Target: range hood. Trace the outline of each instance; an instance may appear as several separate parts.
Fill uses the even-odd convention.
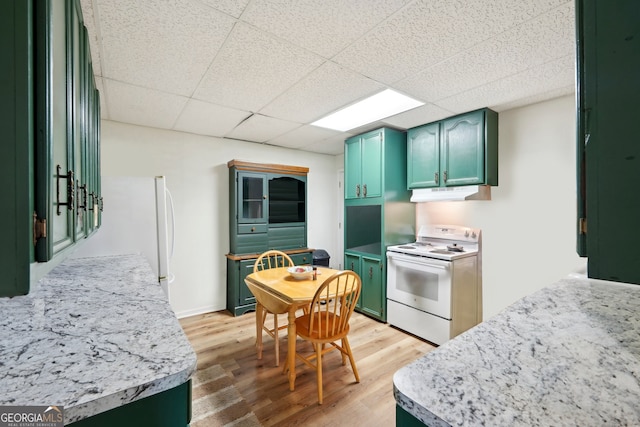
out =
[[[425,189],[414,189],[411,198],[411,202],[450,201],[475,200],[491,200],[491,186],[487,185],[474,185],[470,186],[448,187]]]

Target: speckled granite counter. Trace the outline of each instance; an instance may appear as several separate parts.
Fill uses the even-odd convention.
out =
[[[517,302],[499,314],[399,370],[394,374],[394,394],[398,405],[423,423],[433,426],[597,426],[608,425],[640,426],[640,286],[570,277]]]
[[[196,368],[196,356],[144,257],[137,255],[118,256],[67,260],[39,281],[35,289],[27,296],[0,299],[0,405],[63,405],[65,409],[65,423],[70,423],[172,388],[187,382]]]

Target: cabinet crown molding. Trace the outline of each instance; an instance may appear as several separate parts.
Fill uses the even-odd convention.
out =
[[[228,168],[234,167],[238,170],[254,171],[274,173],[281,173],[295,175],[306,175],[310,169],[306,167],[275,164],[271,164],[253,163],[234,159],[229,161],[227,164]]]

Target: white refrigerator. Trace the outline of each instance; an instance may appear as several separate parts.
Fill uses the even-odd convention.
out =
[[[170,264],[175,244],[175,222],[171,194],[166,187],[165,177],[117,177],[103,176],[101,180],[101,191],[104,202],[104,210],[102,214],[102,224],[94,236],[90,237],[76,252],[74,258],[139,253],[146,258],[155,273],[165,294],[170,300],[170,285],[173,281],[174,277],[170,270]]]

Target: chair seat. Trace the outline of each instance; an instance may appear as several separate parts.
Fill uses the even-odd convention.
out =
[[[322,342],[331,342],[340,339],[348,334],[349,330],[348,324],[344,330],[338,334],[329,333],[327,338],[326,330],[324,333],[325,337],[324,339],[320,337],[320,325],[335,324],[339,323],[338,320],[340,316],[333,313],[322,312],[309,313],[296,318],[296,331],[302,338],[313,341]],[[313,330],[309,331],[309,319],[311,315],[316,316],[316,320],[313,323]]]

